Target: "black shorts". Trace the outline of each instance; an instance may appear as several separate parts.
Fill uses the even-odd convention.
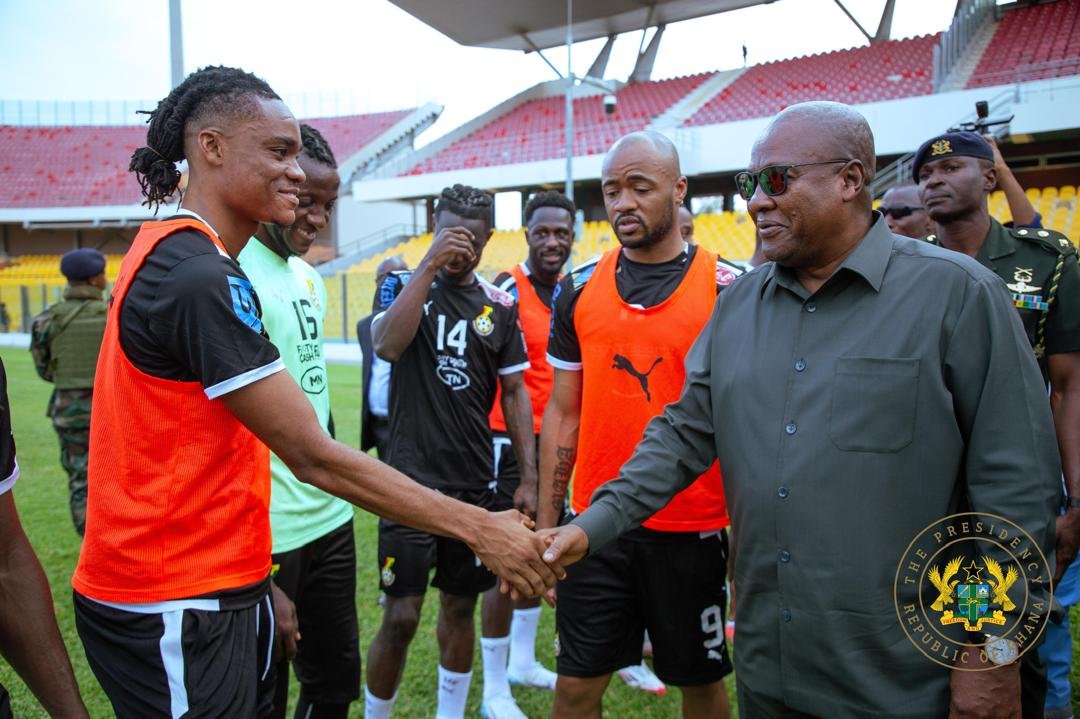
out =
[[[514,495],[520,485],[521,475],[509,434],[493,430],[493,453],[495,477],[493,485],[495,496],[494,505],[490,508],[494,511],[500,511],[514,508]],[[539,435],[536,435],[537,457],[539,452]]]
[[[274,626],[273,608],[264,582],[261,597],[255,604],[240,608],[224,608],[229,605],[217,599],[193,599],[142,605],[139,612],[127,611],[73,593],[76,625],[89,665],[120,719],[154,717],[204,716],[209,717],[267,717],[272,711],[274,673],[271,661]]]
[[[293,664],[303,697],[310,704],[344,704],[359,698],[361,665],[356,604],[356,561],[353,523],[351,519],[335,530],[294,550],[272,555],[278,569],[273,581],[295,603],[301,637]],[[288,675],[279,664],[278,679],[278,697],[287,697]],[[283,703],[279,714],[284,714]]]
[[[628,532],[578,563],[567,567],[567,578],[558,584],[556,612],[558,675],[585,678],[603,676],[641,661],[644,630],[648,630],[653,647],[654,669],[660,679],[676,686],[696,686],[716,682],[733,670],[725,643],[727,532],[709,533],[704,538],[698,533],[658,532],[642,528]]]
[[[470,548],[460,541],[428,533],[381,518],[379,524],[378,556],[380,589],[390,597],[423,596],[427,591],[429,571],[435,567],[435,575],[430,585],[452,595],[473,596],[483,593],[495,585],[496,578],[479,560]],[[495,494],[489,489],[473,490],[448,490],[441,493],[459,500],[486,509],[491,509]]]

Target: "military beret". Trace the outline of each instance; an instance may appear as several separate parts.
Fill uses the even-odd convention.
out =
[[[87,248],[81,248],[70,251],[63,255],[60,265],[61,273],[69,280],[81,281],[97,276],[104,272],[106,265],[106,258],[102,253],[96,250]]]
[[[974,157],[994,161],[993,147],[983,137],[976,133],[968,131],[946,133],[930,139],[923,143],[916,152],[913,159],[912,174],[917,180],[920,167],[927,162],[936,160],[946,156],[963,156]]]

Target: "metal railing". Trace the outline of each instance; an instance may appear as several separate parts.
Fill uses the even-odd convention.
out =
[[[0,100],[0,125],[38,126],[135,125],[146,123],[146,116],[137,114],[139,110],[154,110],[159,100],[139,99],[96,100],[11,100]],[[283,97],[295,115],[300,118],[318,118],[371,113],[400,108],[376,108],[369,98],[360,96],[351,91],[311,92],[287,93]]]
[[[938,92],[958,61],[962,58],[970,43],[977,34],[982,25],[995,11],[996,4],[995,0],[967,0],[959,9],[950,26],[942,35],[938,43],[933,50],[932,83],[933,91]]]
[[[869,185],[872,197],[876,199],[893,186],[908,183],[914,181],[911,172],[914,152],[904,155],[877,173]],[[1012,106],[1019,98],[1018,89],[1009,89],[998,93],[988,101],[989,109],[989,116],[994,117],[1010,114]],[[976,112],[971,112],[952,125],[958,125],[978,119]],[[991,133],[997,136],[1002,136],[1008,132],[1008,124],[992,128]],[[946,127],[942,127],[943,133]]]

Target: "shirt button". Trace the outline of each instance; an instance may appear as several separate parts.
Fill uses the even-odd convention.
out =
[[[777,495],[782,499],[788,498],[789,494],[789,489],[785,486],[780,486],[777,491]]]
[[[797,429],[797,425],[793,422],[789,422],[785,427],[785,432],[790,435],[796,434]]]
[[[792,617],[790,610],[786,609],[781,611],[781,617],[784,622],[790,622]]]
[[[805,306],[806,312],[810,313],[814,313],[816,310],[816,304],[813,302],[808,302]]]
[[[780,550],[778,555],[780,562],[786,563],[790,561],[791,556],[789,550]]]
[[[806,364],[804,360],[800,358],[795,362],[794,367],[797,372],[802,372],[806,368]]]

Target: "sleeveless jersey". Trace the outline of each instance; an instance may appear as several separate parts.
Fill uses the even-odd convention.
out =
[[[163,239],[181,230],[194,229],[204,234],[225,254],[221,241],[207,225],[191,217],[144,223],[125,257],[113,293],[97,367],[91,423],[86,534],[72,584],[79,593],[94,600],[121,603],[145,603],[192,597],[255,584],[269,575],[271,538],[269,519],[270,478],[268,449],[230,413],[221,401],[208,399],[200,383],[169,380],[147,375],[132,364],[120,345],[120,314],[126,293],[146,258]]]
[[[717,294],[717,256],[699,247],[677,289],[657,306],[642,308],[627,304],[618,293],[615,275],[620,249],[611,250],[600,259],[577,304],[573,318],[582,353],[582,397],[578,451],[570,503],[576,514],[585,511],[596,488],[618,476],[620,468],[631,456],[649,421],[679,397],[685,380],[684,358],[711,314]],[[678,532],[719,530],[729,524],[718,464],[714,466],[643,524],[652,530]]]

